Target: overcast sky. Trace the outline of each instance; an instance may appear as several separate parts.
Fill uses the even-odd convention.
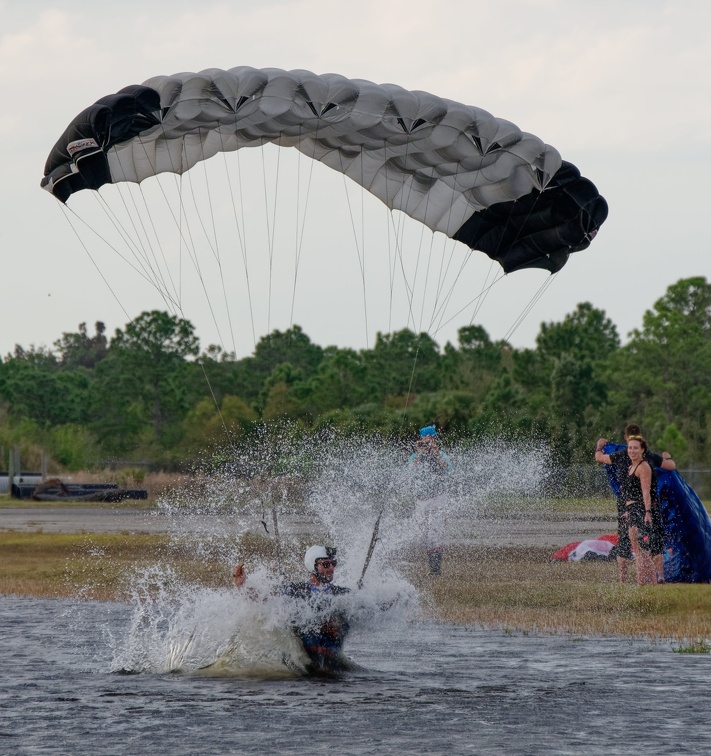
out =
[[[606,311],[624,339],[667,288],[681,278],[709,274],[708,208],[711,161],[711,4],[706,0],[364,0],[349,2],[321,0],[243,1],[109,0],[100,3],[0,0],[0,136],[2,143],[0,354],[5,355],[16,345],[48,345],[81,322],[104,321],[111,332],[145,309],[162,308],[160,300],[140,286],[133,271],[97,256],[98,272],[77,240],[54,198],[39,188],[46,156],[70,120],[99,97],[159,74],[243,65],[330,72],[427,91],[485,109],[550,143],[596,185],[609,203],[610,215],[590,249],[574,255],[509,339],[516,347],[533,346],[541,321],[560,321],[584,300]],[[362,304],[349,304],[345,294],[358,289],[355,255],[331,228],[350,225],[344,192],[325,181],[309,206],[308,226],[325,229],[304,253],[293,314],[269,316],[269,327],[286,328],[292,318],[319,344],[360,347],[386,326],[373,305],[365,332]],[[503,338],[549,274],[525,270],[496,285],[475,315],[469,309],[434,337],[442,344],[473,318],[495,338]],[[203,346],[217,341],[200,304],[190,304],[183,313],[197,325]],[[254,344],[251,325],[235,323],[237,351],[247,355]],[[488,259],[473,266],[474,277],[488,275]],[[369,253],[378,254],[373,236],[385,231],[368,231]],[[266,331],[266,319],[257,323],[257,338]],[[476,292],[474,280],[463,283]]]

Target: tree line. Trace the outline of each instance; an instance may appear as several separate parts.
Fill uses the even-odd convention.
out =
[[[259,428],[285,421],[306,434],[332,429],[345,434],[373,433],[405,438],[425,424],[435,424],[446,435],[476,439],[502,436],[514,441],[548,443],[561,463],[589,462],[597,437],[617,438],[628,421],[640,424],[654,447],[670,449],[680,467],[711,465],[711,285],[701,276],[671,284],[623,345],[614,323],[602,311],[585,301],[560,322],[542,323],[533,349],[515,349],[505,341],[492,341],[484,327],[474,324],[459,329],[457,343],[437,344],[429,335],[406,330],[378,334],[373,348],[359,350],[314,344],[298,325],[263,336],[250,356],[241,359],[213,345],[202,350],[191,322],[162,311],[144,312],[109,338],[102,322],[96,322],[93,335],[83,323],[76,333],[63,333],[51,348],[18,346],[0,362],[0,443],[42,446],[60,466],[70,470],[96,466],[118,458],[150,460],[156,467],[178,468],[233,444],[247,444]]]

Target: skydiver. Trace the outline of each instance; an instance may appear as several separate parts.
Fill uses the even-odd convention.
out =
[[[342,607],[338,607],[336,598],[349,593],[351,589],[333,584],[334,572],[337,565],[336,549],[321,545],[314,545],[307,550],[304,557],[304,563],[309,573],[308,581],[290,583],[277,589],[278,594],[300,601],[304,601],[316,617],[315,621],[294,625],[294,632],[299,638],[310,661],[312,671],[343,669],[352,666],[343,655],[343,645],[350,629],[347,617]],[[243,564],[236,564],[232,573],[234,584],[239,589],[244,588],[247,578]]]

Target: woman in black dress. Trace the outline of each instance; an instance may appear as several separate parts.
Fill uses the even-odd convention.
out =
[[[627,453],[632,462],[622,483],[622,497],[625,503],[629,536],[636,563],[638,585],[657,584],[656,575],[651,553],[653,542],[652,499],[653,470],[644,457],[647,447],[645,439],[641,436],[630,436],[628,440]]]

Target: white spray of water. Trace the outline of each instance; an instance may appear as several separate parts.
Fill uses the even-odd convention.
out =
[[[343,597],[352,633],[376,639],[383,628],[406,633],[408,625],[418,613],[418,593],[405,576],[423,538],[413,514],[415,500],[408,447],[374,438],[306,437],[289,425],[278,431],[266,431],[247,449],[234,454],[229,463],[195,474],[193,484],[164,498],[157,509],[171,533],[174,548],[188,549],[191,555],[225,564],[225,589],[209,589],[185,582],[168,564],[161,563],[136,574],[131,584],[133,612],[124,636],[113,638],[113,668],[135,672],[201,671],[212,674],[272,676],[291,674],[305,667],[305,655],[292,628],[312,622],[307,605],[278,595],[280,584],[307,579],[302,560],[305,545],[322,542],[339,550],[335,583],[355,588],[361,576],[376,522],[380,515],[379,536],[361,588]],[[480,517],[505,503],[534,493],[544,478],[545,449],[521,451],[514,446],[502,443],[481,448],[457,444],[446,449],[452,464],[446,479],[449,539],[454,541],[480,525]],[[240,538],[248,533],[275,540],[277,528],[282,564],[249,562],[249,591],[238,591],[229,584],[230,566],[243,559],[239,551]],[[288,670],[283,662],[286,657],[293,662]]]

